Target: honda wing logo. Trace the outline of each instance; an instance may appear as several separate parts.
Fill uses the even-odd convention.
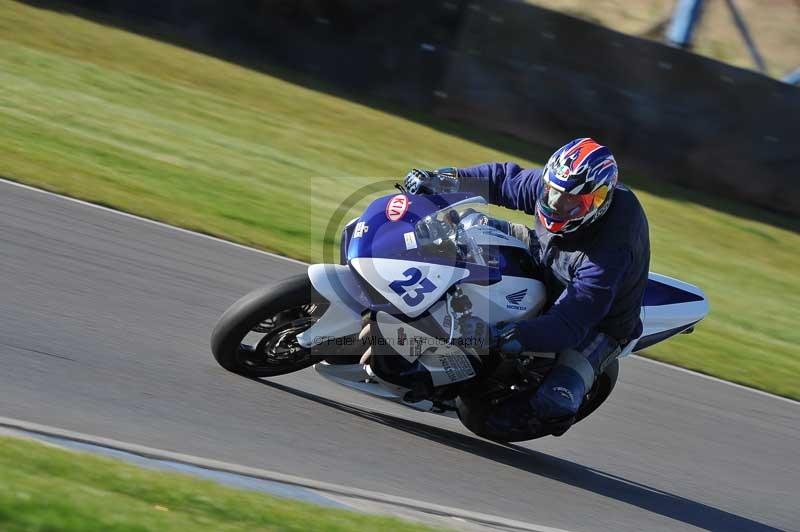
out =
[[[527,294],[528,289],[526,288],[507,295],[506,299],[508,302],[507,308],[515,310],[525,310],[528,308],[520,305],[520,304]]]
[[[507,301],[512,304],[517,305],[523,300],[527,293],[528,289],[526,287],[525,289],[515,292],[506,296]]]

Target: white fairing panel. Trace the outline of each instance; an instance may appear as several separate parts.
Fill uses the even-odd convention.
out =
[[[645,303],[642,309],[643,337],[657,333],[678,328],[685,328],[705,317],[709,311],[709,305],[702,290],[695,286],[666,276],[650,272],[649,278],[660,283],[670,286],[697,296],[700,300],[666,304],[648,304],[647,295],[645,297]]]
[[[359,364],[337,364],[333,365],[323,362],[315,365],[314,367],[317,372],[323,376],[339,384],[350,387],[369,394],[388,399],[400,400],[408,389],[404,389],[400,387],[394,387],[388,382],[386,386],[376,383],[367,383],[371,378],[365,367]]]
[[[410,317],[417,317],[441,297],[453,284],[469,275],[469,271],[463,268],[395,259],[377,258],[356,258],[351,260],[351,266],[378,292],[399,310]]]
[[[439,386],[467,380],[475,376],[475,371],[468,357],[462,349],[433,337],[422,331],[384,312],[378,312],[376,316],[376,322],[382,338],[398,353],[409,362],[417,360],[429,371],[434,386]]]
[[[359,364],[345,365],[332,365],[322,362],[314,366],[315,370],[323,377],[339,384],[369,395],[393,401],[416,410],[426,412],[457,419],[457,414],[452,411],[442,411],[430,401],[426,400],[413,403],[407,403],[403,399],[409,389],[384,381],[370,372],[368,366],[364,367]]]
[[[420,359],[421,364],[430,372],[434,386],[439,386],[463,381],[471,378],[476,375],[475,371],[467,355],[459,347],[452,345],[443,345],[433,348],[424,354]]]
[[[639,338],[628,344],[620,356],[626,356],[638,350],[646,348],[690,327],[695,323],[705,318],[709,311],[709,305],[702,290],[695,286],[657,273],[649,272],[649,279],[675,289],[674,294],[678,302],[670,303],[670,297],[656,297],[650,284],[646,290],[641,313],[643,332]]]
[[[322,343],[328,339],[357,334],[361,328],[361,312],[368,307],[368,301],[360,285],[347,266],[324,264],[315,264],[308,267],[308,275],[313,287],[330,303],[329,307],[314,325],[302,333],[297,335],[298,343],[304,347],[311,347]]]
[[[500,282],[486,286],[474,284],[462,284],[461,288],[464,294],[468,296],[473,305],[472,310],[473,314],[490,323],[517,321],[537,315],[545,304],[546,298],[546,291],[543,283],[535,279],[520,277],[504,276]]]
[[[376,315],[376,323],[383,339],[399,354],[409,362],[413,363],[417,359],[428,349],[443,344],[441,340],[430,336],[426,333],[385,312],[378,312]]]

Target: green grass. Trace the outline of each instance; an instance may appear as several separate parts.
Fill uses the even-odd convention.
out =
[[[387,517],[366,515],[267,496],[256,492],[234,489],[186,475],[148,470],[105,458],[55,448],[31,441],[0,437],[0,528],[4,531],[116,532],[209,530],[218,531],[397,531],[422,532],[434,529]]]
[[[519,142],[487,135],[486,140],[508,152],[494,150],[421,124],[196,53],[77,18],[4,0],[0,0],[0,172],[9,178],[302,259],[320,258],[323,231],[334,209],[349,192],[382,176],[402,176],[410,166],[432,167],[514,159],[523,164],[536,164],[537,152]],[[800,323],[800,235],[780,227],[797,227],[797,223],[738,205],[716,211],[689,200],[704,197],[639,177],[632,181],[650,217],[653,246],[653,270],[700,285],[709,296],[712,312],[693,335],[678,338],[646,352],[649,356],[798,399]],[[530,155],[513,158],[509,151]],[[779,221],[776,226],[759,220]]]

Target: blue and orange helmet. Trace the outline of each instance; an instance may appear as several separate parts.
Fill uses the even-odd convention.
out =
[[[570,142],[555,152],[550,158],[543,171],[543,185],[537,194],[536,213],[539,220],[546,229],[553,233],[569,233],[587,225],[598,219],[608,210],[618,178],[618,170],[616,162],[609,149],[590,138],[581,138]]]

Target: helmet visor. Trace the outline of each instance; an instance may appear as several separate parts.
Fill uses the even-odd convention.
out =
[[[557,189],[547,180],[543,186],[538,199],[541,210],[549,217],[555,220],[564,222],[584,217],[599,206],[605,201],[608,191],[608,187],[604,185],[593,191],[585,194],[572,194]]]

